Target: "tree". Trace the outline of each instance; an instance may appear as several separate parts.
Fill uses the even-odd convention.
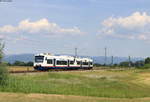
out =
[[[133,62],[124,61],[126,62],[121,62],[119,65],[123,67],[129,67],[129,63],[133,68],[134,64]]]
[[[26,63],[26,66],[33,66],[33,62],[30,61]]]
[[[140,60],[141,61],[136,61],[134,64],[135,67],[139,68],[144,66],[144,61]]]
[[[4,47],[4,43],[0,42],[0,85],[5,85],[6,83],[6,81],[8,77],[8,71],[5,64],[3,62],[2,64],[2,59],[4,55],[3,51]]]
[[[4,43],[0,42],[0,65],[2,63],[2,59],[4,54],[3,51],[4,47]]]
[[[150,64],[150,57],[147,57],[145,60],[145,64]]]
[[[15,61],[13,65],[18,66],[25,66],[25,63],[21,61]]]
[[[97,63],[94,64],[95,67],[98,67],[103,66],[101,64]]]
[[[128,67],[129,66],[129,62],[122,62],[121,61],[120,66],[124,67]]]

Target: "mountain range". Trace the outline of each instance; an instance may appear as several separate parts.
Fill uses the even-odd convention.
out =
[[[15,55],[5,55],[4,59],[3,60],[10,63],[14,63],[16,61],[20,61],[27,62],[35,60],[34,59],[34,54],[19,54]],[[104,64],[105,62],[105,57],[103,56],[79,56],[82,57],[88,57],[93,59],[94,63]],[[129,58],[127,57],[113,57],[113,63],[116,63],[117,64],[124,61],[129,61]],[[144,60],[144,58],[138,57],[131,57],[131,61],[133,62],[141,60]],[[111,64],[112,60],[112,57],[108,56],[106,62],[107,64]],[[58,53],[57,55],[59,55]]]

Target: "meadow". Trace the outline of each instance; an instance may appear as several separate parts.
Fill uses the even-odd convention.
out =
[[[33,71],[35,69],[33,67],[29,66],[7,66],[8,70],[11,71]]]
[[[89,102],[99,102],[101,99],[101,102],[126,102],[127,100],[133,102],[137,102],[137,100],[142,100],[139,102],[149,102],[150,100],[150,70],[148,69],[108,69],[104,70],[96,70],[74,71],[67,71],[51,72],[31,73],[13,74],[9,75],[9,79],[7,81],[6,85],[0,86],[0,91],[6,93],[3,95],[7,95],[9,93],[16,93],[15,96],[17,97],[22,96],[23,99],[29,95],[34,96],[44,94],[44,97],[47,97],[47,100],[51,100],[49,95],[60,96],[59,102],[66,102],[72,99],[73,100],[75,100],[71,102],[74,102],[81,98],[83,100],[82,102],[89,100]],[[78,98],[76,100],[76,97],[80,97]],[[62,100],[61,97],[62,97],[64,98]],[[55,101],[58,102],[58,100]]]

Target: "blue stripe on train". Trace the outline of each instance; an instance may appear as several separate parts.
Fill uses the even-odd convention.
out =
[[[34,67],[34,69],[38,70],[42,70],[40,71],[44,70],[43,71],[51,69],[69,69],[67,70],[72,69],[92,69],[92,67],[88,68],[90,67],[81,67],[83,68],[79,67],[45,67],[37,66],[39,67]]]

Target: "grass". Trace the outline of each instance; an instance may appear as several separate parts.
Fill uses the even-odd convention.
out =
[[[7,67],[9,71],[33,71],[35,69],[33,67],[27,66],[9,66]]]
[[[35,69],[31,66],[7,66],[8,70],[11,71],[33,71]],[[100,67],[96,67],[92,68],[95,70],[104,69],[111,69],[109,68],[114,69],[129,69],[126,67],[111,67],[107,66],[104,66]]]
[[[6,86],[2,86],[0,87],[0,91],[2,92],[31,93],[35,93],[54,94],[67,95],[88,96],[98,97],[117,98],[137,98],[150,97],[150,84],[147,84],[144,79],[149,78],[146,76],[144,76],[145,73],[150,76],[150,70],[130,69],[126,70],[100,70],[80,71],[73,71],[65,72],[67,71],[55,72],[40,73],[24,74],[14,74],[9,76],[9,80],[7,80],[7,84]]]

